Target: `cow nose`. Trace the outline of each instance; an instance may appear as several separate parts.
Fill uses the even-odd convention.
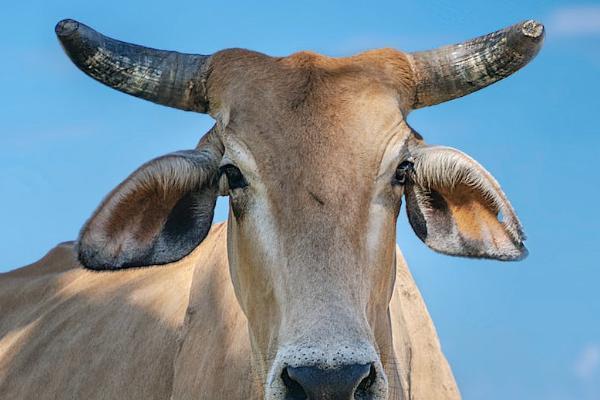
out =
[[[315,366],[305,367],[286,367],[283,371],[281,376],[287,390],[286,400],[341,400],[370,399],[370,388],[375,381],[376,377],[376,370],[373,364],[359,364],[347,365],[333,369],[323,369]]]

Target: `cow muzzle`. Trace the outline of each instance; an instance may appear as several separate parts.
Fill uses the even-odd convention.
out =
[[[282,373],[282,379],[287,390],[286,399],[320,399],[343,400],[366,399],[371,399],[370,389],[376,379],[377,373],[373,364],[353,364],[351,365],[346,365],[333,369],[325,369],[313,366],[309,367],[285,367]]]
[[[279,352],[269,374],[265,395],[265,399],[272,400],[382,400],[387,398],[387,379],[380,360],[371,346],[366,347],[342,346],[334,349],[330,348],[308,348],[300,346],[294,349],[289,348]]]

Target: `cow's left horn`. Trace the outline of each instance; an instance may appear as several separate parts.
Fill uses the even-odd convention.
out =
[[[419,108],[436,104],[464,96],[487,86],[512,74],[524,66],[535,57],[542,45],[544,36],[544,28],[542,24],[532,20],[528,20],[489,34],[458,44],[427,51],[411,53],[416,85],[415,101],[412,108]]]
[[[185,54],[173,51],[158,50],[115,40],[105,36],[85,25],[74,20],[66,19],[56,25],[55,31],[66,53],[78,68],[88,75],[111,88],[160,104],[188,111],[207,112],[207,104],[204,81],[209,67],[210,56],[205,55]]]

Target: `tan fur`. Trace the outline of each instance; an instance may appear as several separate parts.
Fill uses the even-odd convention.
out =
[[[370,365],[377,375],[367,390],[373,400],[453,400],[460,396],[419,292],[396,245],[396,221],[404,189],[392,183],[397,166],[416,136],[404,120],[414,102],[415,82],[406,54],[388,49],[367,52],[340,60],[304,51],[280,59],[241,49],[225,50],[212,56],[206,86],[210,114],[218,121],[197,149],[213,148],[210,166],[214,172],[219,161],[237,165],[249,186],[229,191],[231,209],[226,234],[224,224],[216,226],[191,256],[166,267],[95,274],[77,268],[69,246],[61,246],[36,265],[0,277],[0,304],[10,310],[0,321],[0,398],[284,399],[286,390],[282,370],[304,366],[338,369],[341,365]],[[175,163],[159,169],[148,168],[123,183],[103,204],[83,232],[93,238],[94,224],[107,224],[150,244],[172,206],[191,183],[207,179],[187,164]],[[417,177],[423,172],[422,185],[436,184],[449,191],[464,184],[489,203],[481,213],[467,202],[452,204],[456,215],[467,233],[475,231],[478,214],[503,210],[509,231],[520,229],[503,207],[504,194],[485,170],[484,179],[473,180],[460,155],[445,153],[435,167],[435,153],[420,152]],[[139,244],[107,235],[117,255],[121,252],[134,251]],[[148,212],[132,212],[132,206],[148,207]],[[59,361],[62,369],[56,371],[53,362]]]
[[[251,353],[246,320],[236,300],[227,266],[226,241],[226,226],[220,223],[193,253],[179,262],[164,266],[118,272],[97,273],[83,270],[75,260],[71,243],[59,245],[41,260],[31,265],[0,276],[0,399],[212,399],[260,399],[256,387],[261,385],[250,365]],[[391,323],[395,357],[389,360],[390,375],[394,370],[405,384],[394,383],[391,398],[434,400],[439,399],[455,399],[459,397],[449,368],[441,352],[435,331],[419,293],[398,251],[397,283],[386,319]],[[403,396],[397,391],[402,386]]]
[[[76,262],[72,242],[58,246],[38,262],[26,267],[0,275],[0,399],[168,399],[172,389],[173,373],[172,366],[177,353],[177,342],[187,306],[193,266],[188,260],[166,268],[154,268],[130,270],[119,273],[96,273],[84,269]]]

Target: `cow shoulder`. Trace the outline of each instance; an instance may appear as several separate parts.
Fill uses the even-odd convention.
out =
[[[188,304],[193,272],[206,247],[202,245],[181,261],[163,267],[136,269],[114,272],[96,272],[83,269],[77,262],[72,243],[65,243],[56,247],[39,261],[28,266],[0,275],[0,398],[102,398],[159,399],[170,398],[173,381],[173,366],[181,338],[181,331]],[[214,245],[214,240],[208,240],[206,245]]]

